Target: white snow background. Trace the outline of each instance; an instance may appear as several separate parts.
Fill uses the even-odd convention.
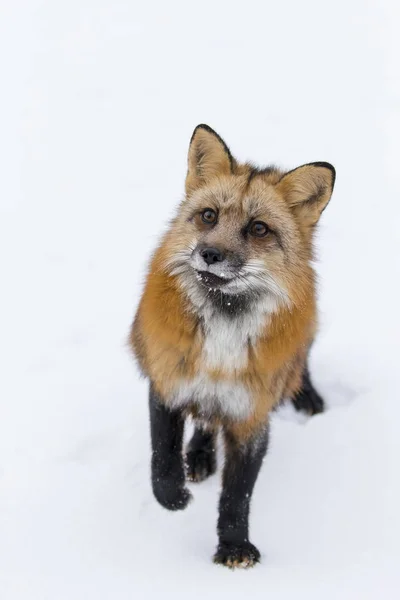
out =
[[[132,0],[2,0],[0,4],[0,372],[0,596],[2,600],[40,600],[228,598],[392,600],[399,597],[400,512],[400,335],[399,310],[400,243],[399,148],[400,118],[398,19],[395,2],[358,0],[339,1],[147,2]],[[337,186],[317,234],[321,327],[312,355],[312,377],[330,407],[325,414],[300,423],[288,409],[273,418],[271,446],[257,484],[252,505],[251,537],[263,553],[263,562],[252,570],[231,572],[210,562],[215,547],[219,476],[193,488],[195,499],[185,512],[170,514],[155,503],[150,490],[147,385],[140,379],[125,344],[150,253],[183,193],[187,148],[193,128],[203,121],[221,133],[239,159],[291,168],[310,161],[331,161],[337,168]]]

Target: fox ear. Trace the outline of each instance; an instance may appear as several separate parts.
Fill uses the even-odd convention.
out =
[[[278,183],[277,187],[295,213],[299,217],[303,224],[311,226],[316,224],[329,201],[333,191],[335,180],[335,169],[331,164],[324,162],[316,162],[301,166],[287,173]]]
[[[196,127],[193,133],[190,143],[188,157],[188,170],[186,180],[186,192],[190,193],[214,177],[220,175],[226,175],[232,173],[235,165],[235,162],[228,147],[219,135],[207,125],[201,124]]]

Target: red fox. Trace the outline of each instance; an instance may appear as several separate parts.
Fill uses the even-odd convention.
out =
[[[311,264],[313,232],[321,214],[329,202],[335,182],[335,168],[325,161],[306,164],[288,172],[273,167],[261,168],[237,162],[220,136],[207,125],[199,125],[194,131],[189,147],[185,197],[152,259],[145,287],[131,331],[130,342],[142,372],[150,381],[149,401],[152,448],[152,484],[154,495],[160,504],[170,510],[185,509],[191,497],[184,480],[200,482],[216,471],[215,443],[218,432],[222,431],[225,449],[218,523],[218,545],[213,561],[232,568],[252,566],[260,560],[260,552],[249,540],[249,513],[251,496],[268,444],[270,412],[285,398],[290,398],[297,409],[314,414],[324,410],[323,400],[312,386],[307,365],[307,356],[316,332],[316,306],[315,275]],[[195,421],[195,431],[184,455],[182,450],[185,419],[189,416]]]

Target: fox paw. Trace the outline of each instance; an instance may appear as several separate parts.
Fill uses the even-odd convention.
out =
[[[192,496],[189,490],[182,486],[177,486],[175,481],[167,480],[159,480],[153,487],[154,495],[159,503],[165,508],[173,511],[185,509],[191,500]]]
[[[324,401],[320,395],[314,390],[306,392],[301,391],[294,397],[292,401],[294,406],[297,411],[302,411],[306,413],[311,416],[316,414],[323,413],[325,406]]]
[[[197,450],[189,450],[186,455],[185,461],[186,469],[186,476],[189,481],[194,482],[200,482],[216,472],[216,465],[215,450],[205,450],[199,449]]]
[[[260,553],[256,547],[249,542],[244,542],[236,544],[232,543],[227,543],[221,542],[218,547],[213,559],[214,563],[226,566],[232,569],[239,568],[250,568],[260,561]]]

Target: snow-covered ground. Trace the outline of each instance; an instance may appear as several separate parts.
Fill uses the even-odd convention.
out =
[[[400,553],[400,367],[399,279],[400,269],[398,164],[399,156],[398,18],[394,1],[345,0],[327,3],[315,0],[271,2],[139,2],[135,0],[2,0],[0,7],[0,292],[0,597],[4,600],[63,600],[207,597],[340,600],[397,599],[400,593],[399,557]],[[291,167],[314,160],[330,160],[337,168],[337,187],[318,234],[321,330],[311,358],[314,380],[330,407],[325,414],[299,424],[287,408],[273,419],[271,448],[255,490],[251,523],[252,539],[263,552],[263,563],[248,572],[234,572],[212,565],[219,484],[218,475],[194,489],[195,501],[182,514],[170,514],[154,503],[149,484],[149,443],[146,383],[140,381],[124,341],[138,300],[148,255],[182,193],[187,147],[194,125],[205,121],[222,134],[239,158]]]

